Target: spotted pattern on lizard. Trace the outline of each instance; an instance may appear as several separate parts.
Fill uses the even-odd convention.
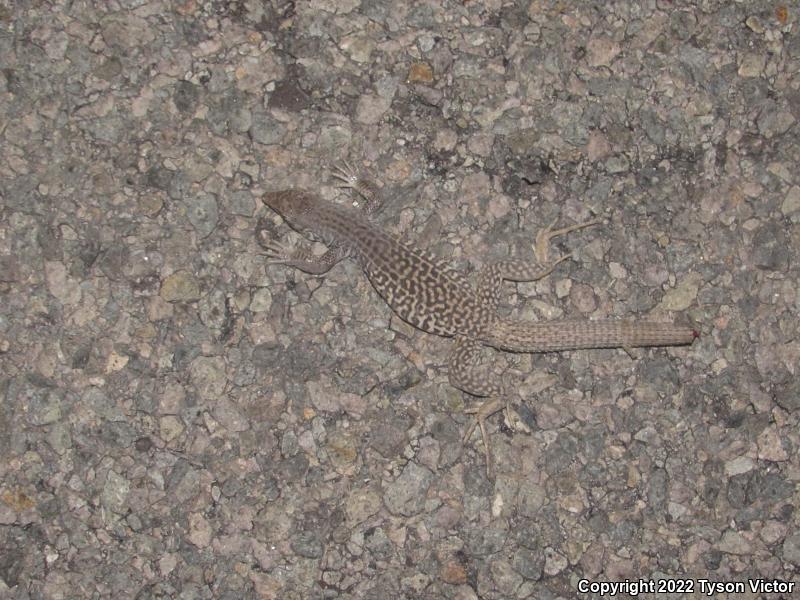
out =
[[[610,320],[602,321],[560,321],[543,323],[519,321],[502,317],[497,314],[502,281],[534,281],[547,275],[569,255],[551,262],[547,259],[547,245],[551,238],[600,222],[592,221],[556,230],[546,229],[537,236],[536,253],[540,261],[551,264],[543,267],[521,260],[502,260],[488,264],[479,272],[476,287],[461,273],[454,270],[445,262],[410,244],[398,239],[374,224],[368,217],[384,204],[379,189],[371,180],[359,176],[349,169],[342,169],[335,175],[366,200],[361,209],[330,203],[312,192],[296,189],[267,192],[262,201],[281,215],[292,228],[308,238],[321,241],[330,248],[324,255],[315,258],[307,248],[288,248],[277,242],[267,244],[269,263],[288,265],[313,274],[323,274],[343,258],[352,258],[358,262],[374,288],[398,316],[415,327],[432,334],[455,338],[456,342],[449,360],[449,379],[452,385],[470,394],[489,399],[476,411],[476,419],[467,432],[468,437],[476,425],[480,426],[486,451],[487,471],[492,472],[492,454],[484,422],[489,415],[502,408],[508,397],[502,383],[476,367],[481,346],[488,346],[514,352],[542,352],[584,348],[663,346],[690,344],[699,334],[689,327],[659,322]]]

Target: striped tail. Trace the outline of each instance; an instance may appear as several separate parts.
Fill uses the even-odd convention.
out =
[[[624,321],[620,320],[533,322],[508,319],[502,319],[494,324],[481,338],[481,342],[498,349],[515,352],[542,352],[596,348],[626,348],[656,346],[671,346],[691,344],[700,333],[690,327],[650,321]]]

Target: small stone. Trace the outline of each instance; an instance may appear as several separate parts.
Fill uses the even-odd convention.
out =
[[[60,420],[62,416],[62,396],[60,391],[51,389],[38,392],[30,395],[27,399],[28,422],[32,425],[39,426],[51,424]]]
[[[125,355],[121,355],[117,353],[112,351],[108,356],[106,363],[105,372],[108,374],[118,371],[122,370],[127,364],[129,360],[129,357]]]
[[[106,479],[101,496],[101,503],[109,511],[119,514],[124,514],[127,510],[127,498],[130,491],[130,483],[124,478],[113,470],[109,470]]]
[[[2,503],[10,508],[17,513],[26,511],[34,507],[35,503],[33,499],[25,493],[20,490],[4,490],[0,496]]]
[[[447,128],[444,128],[437,130],[433,142],[434,149],[440,152],[447,151],[452,151],[455,147],[458,141],[458,135],[454,130]]]
[[[613,60],[621,51],[620,45],[610,38],[603,36],[599,36],[589,40],[586,46],[589,64],[593,67],[604,66],[609,66]]]
[[[290,545],[293,551],[300,556],[313,559],[321,557],[323,552],[323,546],[316,533],[312,532],[301,532],[292,539]]]
[[[657,431],[654,426],[648,425],[636,432],[634,439],[643,443],[650,445],[659,443],[660,439]]]
[[[567,297],[570,293],[572,288],[573,282],[571,279],[565,278],[560,278],[555,283],[555,293],[557,298],[562,299]]]
[[[0,256],[0,281],[7,282],[11,282],[18,281],[21,276],[19,261],[16,257],[8,255]]]
[[[515,570],[526,579],[536,581],[541,579],[543,572],[545,559],[542,552],[535,551],[528,548],[519,548],[515,554],[513,560],[513,565]]]
[[[460,585],[466,583],[467,579],[467,572],[465,567],[459,562],[455,560],[448,560],[442,564],[439,570],[439,578],[446,583],[453,585]]]
[[[200,292],[199,285],[194,275],[186,271],[177,271],[166,278],[162,282],[159,295],[167,302],[190,302],[198,300],[200,296]]]
[[[545,561],[543,572],[552,577],[557,575],[563,571],[568,565],[568,561],[566,557],[551,547],[547,547],[544,551]]]
[[[510,562],[502,558],[491,561],[490,568],[492,577],[500,593],[506,598],[513,597],[516,589],[523,583],[523,579],[514,569]]]
[[[755,466],[755,462],[750,458],[745,456],[741,456],[726,462],[724,466],[726,475],[730,477],[751,471]]]
[[[692,11],[673,10],[670,14],[670,28],[672,33],[681,41],[685,41],[691,38],[696,28],[697,20]]]
[[[307,382],[308,391],[315,409],[318,411],[335,413],[341,411],[354,416],[362,416],[369,406],[368,399],[362,395],[344,392],[339,392],[325,388],[317,382]]]
[[[285,458],[294,456],[299,452],[299,447],[297,435],[291,430],[286,430],[281,438],[280,445],[280,449],[281,455]]]
[[[745,21],[745,23],[749,29],[756,33],[761,34],[765,33],[765,28],[760,18],[754,15],[750,15]]]
[[[418,597],[430,583],[430,578],[426,575],[422,573],[416,573],[416,574],[406,577],[401,578],[400,582],[401,588],[405,591],[410,592],[413,597]]]
[[[107,44],[128,49],[132,49],[138,46],[148,46],[155,38],[155,29],[149,26],[147,20],[128,11],[124,12],[120,11],[104,17],[100,22],[100,30]]]
[[[218,207],[216,198],[213,194],[205,193],[201,193],[185,201],[187,210],[187,217],[194,228],[201,237],[206,237],[216,228],[218,221]]]
[[[221,425],[230,431],[237,432],[247,431],[250,427],[249,420],[245,417],[235,403],[225,396],[221,396],[216,403],[213,410],[213,416]]]
[[[212,535],[212,528],[208,521],[199,513],[194,513],[189,518],[189,532],[187,538],[192,544],[198,547],[203,548],[209,545]]]
[[[784,215],[788,215],[796,212],[800,210],[800,187],[794,185],[787,193],[781,206],[781,210]]]
[[[412,64],[409,70],[407,79],[409,83],[421,83],[425,84],[433,82],[433,69],[426,63],[417,62]]]
[[[190,378],[196,389],[200,397],[205,400],[215,401],[223,394],[227,381],[226,377],[224,360],[220,357],[209,357],[201,356],[193,360],[189,368]]]
[[[159,567],[159,571],[162,577],[166,577],[174,570],[177,565],[177,553],[170,553],[166,554],[160,558],[158,563]]]
[[[777,270],[787,268],[791,259],[791,245],[787,244],[783,228],[773,221],[768,221],[755,232],[752,245],[748,257],[757,268],[767,270]]]
[[[392,98],[388,98],[372,94],[364,94],[359,99],[356,109],[356,120],[360,123],[367,125],[374,125],[380,122],[383,116],[391,106]]]
[[[701,275],[697,273],[690,273],[674,288],[665,293],[659,305],[660,309],[668,311],[683,311],[689,308],[695,302],[702,279]]]
[[[589,136],[586,146],[587,159],[592,162],[602,159],[609,155],[611,151],[611,147],[606,137],[602,132],[596,131],[592,131]]]
[[[322,128],[317,139],[317,147],[320,152],[336,152],[343,147],[349,147],[351,144],[353,133],[351,129],[339,124]]]
[[[785,539],[782,548],[784,560],[796,566],[800,566],[800,533],[796,533]]]
[[[771,545],[776,543],[785,537],[788,529],[787,524],[781,522],[776,520],[767,520],[759,533],[760,537],[766,544]]]
[[[64,264],[59,261],[46,261],[44,266],[45,268],[45,277],[49,292],[61,302],[66,305],[74,305],[80,303],[82,296],[82,292],[80,286],[80,282],[68,276],[67,270]]]
[[[790,111],[778,107],[775,101],[769,100],[764,102],[761,111],[756,120],[759,132],[767,138],[771,138],[785,133],[795,124],[796,120]]]
[[[229,199],[226,205],[232,214],[248,217],[252,217],[256,206],[253,196],[249,191],[236,191],[230,194]]]
[[[143,198],[141,198],[136,206],[136,211],[141,215],[152,218],[158,216],[164,206],[164,201],[158,196],[154,194],[145,194]]]
[[[255,142],[265,145],[272,145],[277,144],[282,140],[285,133],[285,126],[269,114],[260,111],[253,114],[250,130],[250,135]]]
[[[752,543],[744,538],[740,533],[732,529],[728,529],[723,534],[722,538],[717,544],[717,548],[721,551],[729,554],[742,555],[746,555],[752,553]]]
[[[186,393],[182,385],[173,382],[166,384],[162,393],[159,399],[159,414],[177,414],[185,407]]]
[[[361,523],[379,511],[381,504],[380,496],[371,489],[356,489],[351,491],[348,497],[345,510],[349,521],[353,524]]]
[[[757,441],[758,449],[758,458],[761,460],[768,460],[778,462],[788,460],[788,455],[782,444],[780,436],[776,426],[772,426],[764,429],[758,437]]]
[[[464,551],[471,556],[478,557],[484,557],[499,552],[506,542],[509,536],[509,531],[505,529],[489,527],[484,527],[477,529],[469,530],[466,537]]]
[[[338,471],[343,472],[350,470],[355,463],[358,456],[358,451],[355,440],[344,432],[338,431],[329,436],[326,446],[330,458],[333,465]]]
[[[11,507],[4,504],[0,503],[0,525],[11,525],[16,522],[17,516],[13,509]]]
[[[204,325],[210,328],[220,330],[224,328],[230,317],[230,312],[228,308],[228,300],[224,292],[219,289],[214,289],[199,300],[198,309],[199,316]]]
[[[589,285],[581,283],[577,283],[572,286],[569,294],[571,302],[580,313],[585,314],[590,314],[596,309],[597,305],[596,299],[593,288]]]
[[[768,164],[767,168],[768,172],[779,178],[784,182],[790,183],[794,180],[793,175],[788,166],[787,163],[778,161],[773,161]]]
[[[611,277],[615,279],[622,280],[626,279],[628,275],[627,269],[622,264],[613,261],[608,263],[609,271]]]
[[[62,456],[71,448],[72,442],[69,423],[64,422],[59,422],[53,424],[49,429],[47,435],[47,441],[56,453]]]
[[[758,54],[746,54],[739,63],[738,74],[742,77],[749,78],[756,77],[760,77],[763,71],[766,61],[765,56]]]
[[[168,443],[180,436],[184,429],[184,426],[180,418],[169,414],[168,416],[162,417],[159,424],[161,439]]]
[[[539,514],[547,498],[546,490],[540,485],[530,480],[525,480],[521,483],[517,496],[516,509],[522,515],[527,517],[534,518]]]
[[[173,305],[160,296],[153,296],[147,300],[147,316],[152,321],[158,321],[172,317],[174,310]]]
[[[396,480],[385,486],[384,502],[391,513],[396,515],[411,516],[418,513],[424,508],[427,492],[434,478],[433,472],[411,461]]]
[[[667,510],[673,521],[677,521],[684,515],[688,512],[687,508],[683,505],[678,503],[673,502],[669,502],[667,506]]]
[[[147,452],[153,447],[153,443],[150,437],[145,436],[145,437],[138,438],[135,442],[134,446],[137,452]]]
[[[339,45],[342,50],[355,62],[364,63],[368,62],[375,47],[375,43],[369,36],[353,34],[343,37]]]
[[[253,294],[249,309],[255,312],[268,312],[272,305],[272,294],[268,288],[258,288]]]
[[[612,174],[619,174],[628,172],[630,168],[630,163],[627,157],[623,154],[619,154],[608,158],[605,163],[605,167],[608,172]]]

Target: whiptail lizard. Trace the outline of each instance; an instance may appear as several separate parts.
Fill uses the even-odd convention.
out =
[[[445,262],[387,233],[367,218],[383,204],[378,186],[345,165],[334,175],[366,200],[360,209],[331,203],[308,191],[292,189],[265,193],[263,202],[277,212],[297,232],[326,244],[329,250],[321,256],[315,256],[305,247],[294,249],[273,241],[265,244],[271,264],[285,264],[319,276],[346,257],[358,262],[375,289],[397,315],[414,327],[433,334],[455,338],[455,345],[448,362],[450,384],[474,396],[489,398],[478,408],[470,411],[476,415],[464,438],[470,437],[476,425],[480,427],[485,448],[487,471],[491,477],[493,465],[492,454],[484,420],[507,405],[508,399],[499,377],[490,377],[476,368],[481,347],[488,346],[507,351],[529,353],[591,348],[625,348],[690,344],[699,334],[690,327],[661,322],[620,320],[531,322],[500,317],[497,312],[503,280],[522,282],[535,281],[549,274],[557,264],[571,257],[566,254],[543,268],[518,259],[502,260],[489,263],[478,272],[475,286]],[[544,229],[536,238],[535,254],[540,262],[547,263],[548,242],[553,238],[601,222],[594,220],[556,230]]]

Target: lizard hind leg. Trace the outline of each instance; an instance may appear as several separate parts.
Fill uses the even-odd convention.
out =
[[[494,460],[489,437],[485,424],[486,418],[499,411],[505,409],[507,415],[510,410],[504,388],[497,378],[487,373],[485,369],[479,367],[480,354],[482,347],[478,341],[468,337],[457,337],[455,346],[449,358],[449,382],[455,387],[472,395],[487,398],[482,404],[464,411],[475,416],[466,431],[463,440],[463,444],[468,441],[477,426],[480,430],[485,452],[487,476],[493,479],[494,469]]]
[[[602,219],[596,219],[558,229],[553,229],[554,225],[539,231],[536,237],[534,249],[535,261],[513,258],[489,262],[479,271],[476,286],[476,291],[481,304],[494,314],[499,305],[502,286],[503,281],[530,282],[539,280],[547,276],[562,262],[572,258],[572,254],[566,254],[552,261],[549,256],[549,244],[552,239],[583,228],[601,224]]]

